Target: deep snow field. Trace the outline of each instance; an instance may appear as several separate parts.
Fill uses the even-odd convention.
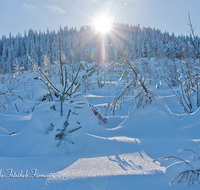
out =
[[[99,120],[89,105],[92,104],[99,112],[103,116],[107,102],[112,100],[117,90],[114,84],[108,91],[109,84],[102,87],[87,92],[82,95],[74,98],[79,102],[86,102],[82,105],[83,109],[79,109],[72,103],[66,102],[64,105],[64,115],[61,117],[58,110],[60,105],[58,102],[52,103],[45,101],[41,101],[44,94],[48,92],[44,85],[40,80],[33,79],[40,75],[37,73],[26,72],[20,78],[19,82],[28,81],[25,88],[29,90],[24,91],[24,85],[21,85],[16,89],[12,91],[24,99],[23,101],[19,98],[12,99],[12,106],[8,109],[0,109],[0,189],[4,190],[13,189],[17,189],[21,190],[26,189],[58,189],[74,190],[78,189],[85,190],[115,190],[146,189],[150,190],[189,189],[200,189],[199,184],[189,184],[183,180],[180,184],[176,181],[170,185],[169,184],[179,173],[187,169],[192,169],[188,165],[178,160],[170,159],[163,162],[159,160],[154,163],[153,160],[164,156],[175,156],[189,161],[196,169],[200,169],[200,163],[199,159],[194,159],[195,154],[190,151],[183,151],[178,154],[177,149],[190,149],[200,154],[200,119],[200,110],[191,115],[186,115],[170,89],[164,83],[157,90],[153,82],[150,87],[160,98],[151,104],[138,108],[133,108],[129,118],[127,115],[133,97],[127,97],[125,102],[122,106],[122,110],[116,110],[114,117],[108,109],[106,124]],[[81,128],[70,134],[67,140],[63,140],[58,147],[59,141],[54,138],[61,128],[68,114],[70,109],[76,113],[69,116],[69,130],[72,130],[80,125]],[[52,110],[52,105],[56,107],[56,111]]]

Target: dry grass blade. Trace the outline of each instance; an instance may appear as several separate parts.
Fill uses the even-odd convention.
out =
[[[179,183],[183,182],[183,180],[186,182],[188,182],[188,185],[193,184],[196,182],[194,181],[199,181],[200,170],[187,170],[185,171],[184,171],[177,175],[178,176],[174,178],[170,184],[171,185],[176,181]]]
[[[156,161],[162,160],[160,161],[165,161],[171,158],[175,158],[173,159],[178,160],[182,161],[188,165],[189,165],[193,168],[194,167],[190,164],[189,163],[189,162],[185,160],[178,157],[172,156],[167,156],[165,157],[161,157],[153,160],[154,164]]]
[[[199,154],[196,152],[190,149],[186,149],[180,148],[182,149],[177,149],[177,151],[178,153],[182,151],[190,151],[196,154],[197,156],[194,157],[200,158]]]

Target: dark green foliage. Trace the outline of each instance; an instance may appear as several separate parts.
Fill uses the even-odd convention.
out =
[[[63,131],[66,129],[69,124],[68,122],[71,111],[71,108],[68,113],[67,118],[63,125],[64,128]]]
[[[47,134],[54,130],[54,126],[51,122],[50,127],[49,125],[46,132]]]
[[[68,131],[68,133],[71,133],[76,131],[80,129],[82,127],[80,126],[78,127]],[[80,123],[79,122],[79,124],[80,124]]]
[[[55,111],[56,111],[55,105],[53,105],[49,108],[51,109]]]
[[[71,139],[69,135],[69,134],[74,132],[80,129],[82,127],[80,126],[73,129],[67,130],[67,128],[69,125],[69,118],[71,113],[74,113],[71,110],[71,108],[68,112],[66,119],[66,120],[63,125],[63,129],[57,129],[57,131],[61,131],[57,134],[56,133],[55,140],[59,140],[59,143],[56,145],[58,146],[62,143],[63,139],[64,141],[68,141],[70,144],[74,144],[74,143]],[[80,123],[77,122],[77,124],[81,125],[80,124]]]
[[[13,131],[8,135],[12,135],[15,134],[15,131]]]

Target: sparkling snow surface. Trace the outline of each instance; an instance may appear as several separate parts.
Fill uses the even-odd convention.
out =
[[[26,189],[61,189],[74,190],[78,189],[85,190],[115,190],[150,189],[154,190],[183,189],[199,189],[200,185],[192,185],[188,186],[184,183],[180,184],[176,183],[169,185],[175,176],[186,167],[184,163],[170,159],[164,162],[156,161],[155,164],[152,160],[160,157],[173,155],[190,161],[198,168],[200,164],[200,161],[192,162],[194,154],[190,152],[185,152],[177,153],[175,150],[181,148],[192,149],[200,154],[200,126],[199,121],[200,115],[199,111],[191,115],[185,115],[176,99],[170,90],[163,85],[162,88],[156,90],[153,84],[151,87],[162,99],[156,99],[156,102],[141,108],[133,108],[130,117],[126,117],[133,97],[128,97],[122,106],[122,110],[116,110],[114,117],[108,109],[108,122],[104,124],[99,122],[98,118],[94,115],[88,104],[92,104],[99,109],[99,113],[104,114],[106,102],[112,100],[116,91],[115,85],[108,91],[108,86],[106,85],[102,88],[91,91],[78,98],[78,101],[84,101],[83,109],[76,109],[78,115],[74,115],[70,118],[71,128],[73,129],[77,122],[81,123],[82,128],[76,131],[71,137],[75,144],[63,142],[57,147],[58,142],[54,139],[58,131],[47,132],[50,123],[54,123],[56,128],[61,128],[71,105],[64,104],[64,116],[60,117],[59,112],[55,112],[50,109],[52,103],[42,102],[36,107],[33,113],[31,109],[46,91],[43,86],[37,86],[41,82],[32,80],[32,74],[25,77],[32,81],[29,84],[32,89],[36,89],[34,95],[30,104],[17,100],[13,100],[17,105],[20,110],[18,113],[14,107],[9,110],[0,110],[0,189],[4,190],[11,189],[17,189],[21,190]],[[52,178],[31,178],[33,174],[30,170],[37,170],[38,175],[54,176]],[[21,176],[27,171],[28,177],[20,178],[14,177],[21,171]],[[9,174],[11,168],[13,177],[6,178]],[[163,99],[166,102],[167,106],[162,103]],[[55,103],[56,107],[59,108],[59,103]],[[16,132],[10,135],[14,131]]]

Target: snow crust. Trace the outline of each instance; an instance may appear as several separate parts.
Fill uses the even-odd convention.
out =
[[[64,105],[64,116],[61,118],[59,110],[60,102],[49,103],[48,101],[41,101],[42,98],[48,91],[40,81],[32,79],[38,75],[29,73],[22,79],[30,81],[27,85],[30,91],[34,89],[33,97],[29,100],[24,98],[24,101],[17,99],[12,100],[13,104],[16,104],[20,112],[17,112],[15,106],[8,110],[0,110],[0,163],[1,175],[8,176],[7,169],[12,169],[15,173],[28,171],[29,176],[31,176],[30,170],[36,169],[39,174],[50,175],[54,178],[25,178],[21,179],[1,178],[1,189],[107,189],[111,190],[126,189],[183,189],[187,185],[174,183],[171,187],[169,184],[179,172],[187,169],[185,163],[171,159],[167,161],[153,163],[153,160],[159,157],[173,155],[188,160],[195,168],[199,168],[199,160],[193,161],[193,154],[190,152],[185,152],[177,153],[176,149],[182,148],[191,149],[199,153],[200,142],[199,133],[199,122],[200,114],[199,109],[195,114],[189,115],[185,115],[182,110],[175,97],[163,83],[157,90],[153,82],[150,86],[161,98],[155,98],[155,102],[144,107],[137,108],[133,108],[129,117],[127,116],[130,104],[132,101],[133,97],[128,97],[122,106],[123,110],[117,110],[114,117],[108,110],[107,115],[108,122],[104,124],[100,123],[92,111],[88,104],[92,104],[99,109],[99,113],[104,114],[106,103],[112,100],[117,90],[114,85],[108,90],[109,84],[100,89],[94,89],[77,98],[76,101],[83,101],[82,109],[76,109],[74,105],[67,102]],[[64,140],[59,147],[55,136],[58,132],[56,130],[61,129],[70,108],[79,115],[71,115],[69,122],[69,130],[77,126],[77,121],[82,127],[69,136],[74,141],[74,145]],[[199,189],[199,185],[190,185],[187,189]],[[49,126],[52,122],[56,127],[48,133]],[[24,92],[22,86],[18,91],[22,97]],[[57,110],[56,112],[49,108],[54,104]],[[10,135],[13,130],[14,134]]]

